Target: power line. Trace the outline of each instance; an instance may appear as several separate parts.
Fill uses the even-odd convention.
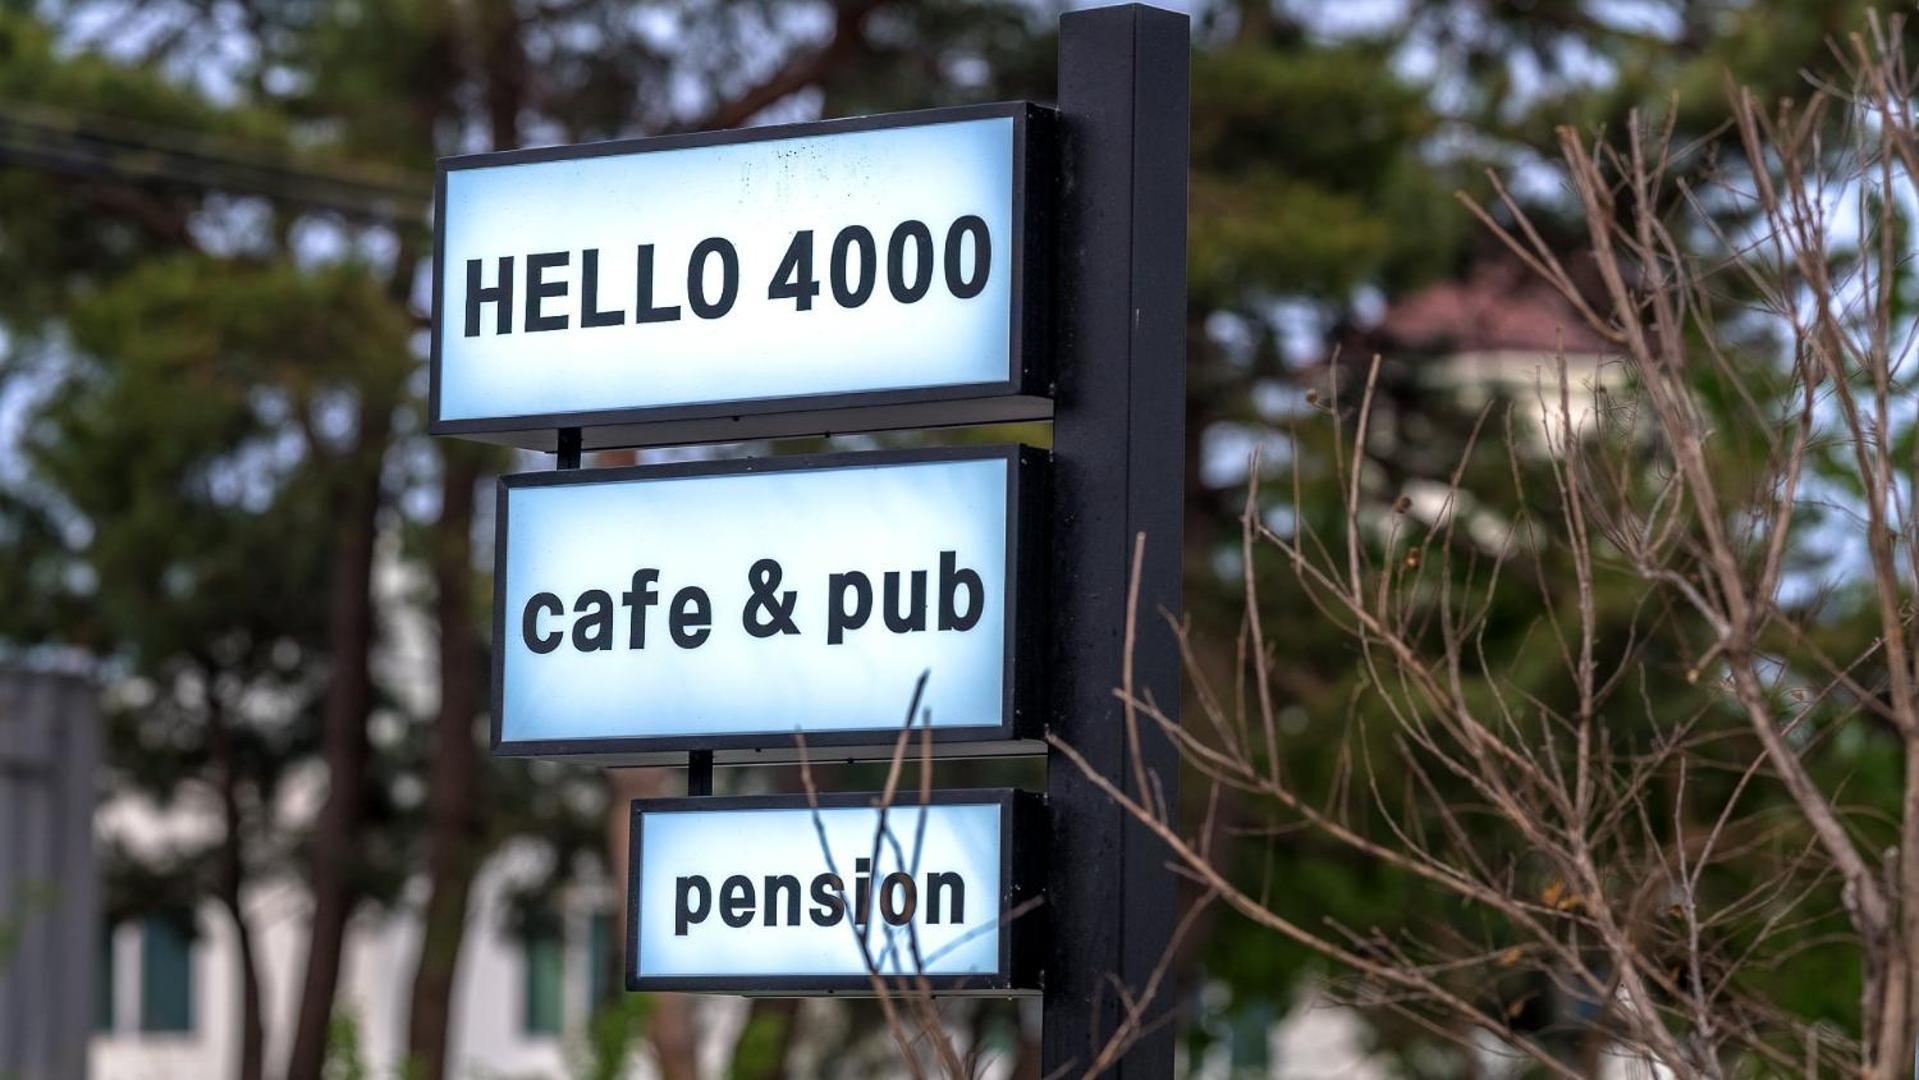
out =
[[[36,104],[0,101],[0,164],[62,175],[118,180],[137,184],[262,196],[350,216],[397,224],[421,222],[430,199],[431,182],[405,170],[359,167],[323,170],[295,163],[284,153],[266,152],[241,142]]]

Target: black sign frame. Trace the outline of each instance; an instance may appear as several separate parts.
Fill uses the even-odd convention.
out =
[[[1038,993],[1048,916],[1042,904],[1015,916],[1018,906],[1039,895],[1044,883],[1045,806],[1042,795],[1012,788],[934,789],[923,804],[917,791],[898,791],[889,808],[908,811],[925,806],[997,804],[1001,808],[998,970],[990,975],[908,975],[883,977],[888,994],[916,992],[922,987],[943,995],[1000,997]],[[869,975],[645,976],[639,973],[640,892],[634,880],[642,864],[643,832],[639,825],[645,813],[772,810],[874,808],[881,803],[881,792],[857,792],[808,795],[687,796],[633,800],[630,813],[625,935],[622,945],[622,964],[628,992],[696,992],[759,996],[877,996]]]
[[[1043,755],[1042,674],[1043,532],[1049,483],[1049,457],[1042,451],[1019,444],[822,453],[509,474],[499,477],[496,486],[490,744],[494,756],[559,758],[610,766],[684,763],[689,752],[713,752],[718,762],[734,764],[795,762],[800,756],[792,731],[506,741],[501,730],[507,645],[506,576],[510,492],[519,488],[597,485],[638,481],[964,461],[1000,460],[1007,466],[1006,555],[1007,608],[1003,648],[1004,680],[999,721],[995,724],[930,728],[933,754],[938,758]],[[894,755],[901,727],[887,726],[867,729],[805,732],[806,752],[816,760],[883,760]],[[915,749],[921,735],[911,735]]]
[[[593,410],[457,419],[441,419],[442,351],[445,228],[435,228],[431,291],[428,434],[469,438],[532,450],[558,452],[558,429],[580,429],[582,450],[705,443],[899,429],[1038,420],[1052,416],[1052,197],[1058,171],[1054,110],[1032,102],[1018,101],[940,108],[745,129],[701,132],[444,157],[436,163],[435,222],[443,221],[448,173],[468,169],[645,153],[1001,118],[1013,120],[1011,279],[1008,369],[1005,379],[980,383]]]

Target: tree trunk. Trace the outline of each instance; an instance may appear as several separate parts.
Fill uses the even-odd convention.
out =
[[[427,842],[428,895],[421,948],[409,1001],[407,1056],[418,1080],[441,1080],[445,1076],[454,982],[465,932],[473,878],[481,859],[479,798],[483,763],[475,742],[474,722],[483,705],[485,656],[472,602],[473,577],[471,531],[482,456],[474,447],[442,439],[441,513],[432,543],[440,649],[440,699],[433,732],[433,755],[428,773],[429,831]],[[477,27],[489,125],[494,149],[517,148],[528,77],[520,21],[510,3],[492,0],[480,8]]]
[[[245,878],[244,841],[238,795],[238,766],[227,716],[216,692],[210,691],[208,716],[210,741],[221,805],[224,833],[221,846],[218,894],[233,923],[241,988],[240,1046],[236,1067],[237,1080],[262,1080],[264,1043],[263,1023],[257,963],[250,928],[242,906],[242,886]]]
[[[473,605],[472,526],[475,492],[481,470],[476,448],[451,442],[443,447],[442,507],[433,552],[439,637],[440,697],[434,728],[428,778],[429,830],[427,841],[428,894],[421,947],[409,1005],[407,1053],[416,1080],[440,1080],[445,1076],[452,992],[465,929],[472,881],[481,858],[478,813],[482,765],[473,728],[481,707],[484,656]]]
[[[391,409],[383,396],[372,392],[360,415],[361,433],[355,453],[341,462],[345,474],[330,589],[327,635],[331,667],[323,712],[323,756],[328,770],[328,789],[314,832],[309,883],[312,896],[311,928],[304,982],[286,1074],[287,1080],[321,1080],[341,964],[344,935],[357,895],[356,838],[361,822],[369,745],[366,724],[372,701],[370,657],[373,629],[371,583],[380,499],[383,453],[391,429]]]
[[[800,998],[756,998],[752,1002],[746,1023],[741,1027],[740,1042],[736,1042],[729,1074],[736,1080],[793,1080],[787,1063],[796,1039]],[[756,1026],[775,1025],[772,1038],[759,1062],[742,1063],[740,1050]],[[760,1066],[749,1070],[748,1064]]]
[[[685,995],[658,994],[650,1011],[646,1033],[662,1080],[698,1080],[698,1033],[694,1009],[694,999]],[[676,770],[660,768],[608,770],[611,798],[608,810],[609,864],[622,891],[630,887],[628,835],[630,826],[630,804],[633,799],[684,793],[676,781]],[[625,942],[624,908],[620,910],[620,942]]]
[[[240,1052],[235,1075],[241,1080],[262,1080],[264,1073],[264,1037],[261,993],[254,947],[249,924],[239,906],[236,892],[232,898],[222,898],[234,925],[238,955],[236,959],[242,983]]]

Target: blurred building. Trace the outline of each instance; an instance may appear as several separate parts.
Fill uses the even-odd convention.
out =
[[[1591,422],[1596,393],[1622,385],[1626,373],[1615,348],[1591,328],[1572,302],[1514,259],[1498,256],[1477,261],[1463,279],[1436,282],[1393,303],[1361,346],[1389,358],[1416,361],[1422,387],[1454,393],[1470,409],[1497,398],[1512,402],[1515,433],[1543,448],[1559,412],[1560,367],[1562,363],[1574,427]]]
[[[1511,542],[1513,522],[1486,509],[1469,491],[1453,491],[1450,482],[1459,447],[1479,412],[1490,407],[1481,432],[1482,443],[1510,444],[1518,453],[1540,459],[1561,452],[1566,417],[1576,437],[1589,437],[1602,425],[1640,426],[1617,406],[1630,398],[1631,372],[1617,348],[1591,327],[1576,305],[1510,255],[1496,252],[1476,259],[1461,276],[1440,280],[1392,301],[1374,321],[1336,334],[1342,391],[1353,402],[1373,356],[1382,358],[1369,429],[1373,450],[1398,461],[1405,471],[1394,477],[1390,498],[1405,497],[1407,512],[1430,527],[1457,513],[1466,536],[1491,554]],[[1585,264],[1575,259],[1568,268],[1586,303],[1605,310]],[[1395,530],[1393,514],[1367,511],[1369,523],[1384,535]],[[1434,426],[1445,421],[1457,426],[1448,432]]]
[[[1343,364],[1364,366],[1376,354],[1387,364],[1381,380],[1382,405],[1390,409],[1398,395],[1445,394],[1470,411],[1494,401],[1510,402],[1514,434],[1527,445],[1543,451],[1556,441],[1562,363],[1570,414],[1576,430],[1591,424],[1607,393],[1624,387],[1629,374],[1616,347],[1595,332],[1573,303],[1513,257],[1501,254],[1478,258],[1462,276],[1435,282],[1393,301],[1371,325],[1339,335]],[[1570,268],[1589,304],[1603,305],[1581,279],[1581,262]]]
[[[610,966],[596,961],[614,950],[616,896],[605,888],[573,889],[545,918],[528,920],[513,909],[516,887],[545,877],[545,852],[527,845],[507,850],[487,864],[476,882],[454,993],[449,1063],[451,1076],[503,1078],[578,1076],[588,1055],[587,1022],[595,1006],[614,991]],[[100,985],[92,1012],[91,1075],[95,1080],[150,1080],[233,1076],[239,1041],[239,967],[232,923],[220,906],[210,902],[193,911],[139,916],[101,929]],[[385,911],[363,908],[348,932],[335,1023],[371,1076],[396,1076],[403,1057],[409,997],[419,945],[420,922],[410,909]],[[288,1050],[305,962],[306,892],[296,880],[255,885],[246,894],[264,1000],[269,1076]],[[115,796],[100,808],[99,830],[120,844],[161,846],[218,823],[210,814],[196,822],[192,810],[159,811],[136,796]]]

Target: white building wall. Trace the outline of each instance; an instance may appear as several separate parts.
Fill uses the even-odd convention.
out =
[[[516,880],[538,869],[538,855],[517,849],[489,862],[476,882],[468,932],[456,978],[450,1065],[453,1077],[492,1080],[571,1077],[587,1010],[587,895],[568,910],[565,992],[569,1033],[559,1037],[527,1034],[523,1028],[525,980],[522,949],[507,920],[509,899]],[[139,1032],[139,926],[125,924],[115,930],[115,1030],[94,1035],[89,1052],[95,1080],[215,1080],[233,1075],[238,1050],[239,982],[233,928],[222,909],[209,903],[199,911],[200,938],[192,951],[193,1031],[183,1034]],[[355,1017],[361,1056],[372,1077],[396,1077],[402,1062],[410,991],[420,935],[419,921],[411,912],[363,913],[350,927],[335,1014]],[[267,1019],[268,1073],[278,1073],[287,1053],[304,970],[306,898],[299,885],[282,882],[253,889],[247,897]],[[627,1075],[644,1078],[651,1072],[637,1061]]]

